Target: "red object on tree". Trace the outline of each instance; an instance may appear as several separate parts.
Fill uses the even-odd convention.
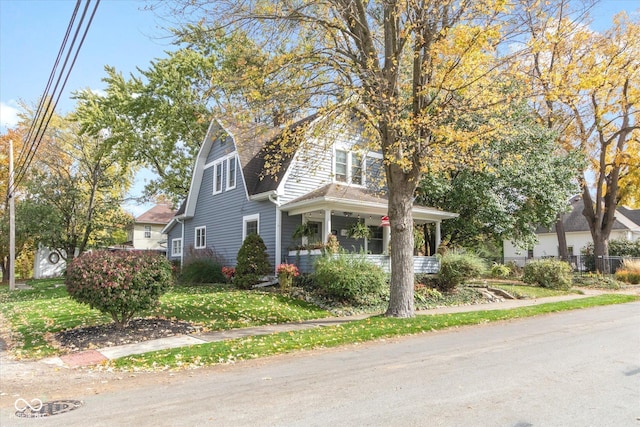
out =
[[[386,227],[390,226],[389,216],[382,216],[381,218],[381,222],[380,226],[385,227],[386,225]]]

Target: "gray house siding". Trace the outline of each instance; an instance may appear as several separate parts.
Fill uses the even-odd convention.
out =
[[[288,176],[285,178],[283,195],[280,199],[281,203],[286,203],[332,182],[333,180],[332,170],[333,158],[333,150],[317,140],[305,142],[295,155],[290,167]]]
[[[180,260],[180,255],[173,256],[172,252],[172,244],[173,240],[178,239],[182,237],[182,224],[178,223],[174,223],[174,224],[167,234],[167,255],[170,260]]]
[[[276,208],[274,204],[268,201],[252,201],[247,199],[242,176],[237,164],[235,178],[236,184],[235,188],[227,189],[227,173],[228,164],[225,160],[222,164],[222,192],[213,195],[214,171],[213,163],[232,152],[232,144],[227,140],[223,145],[218,141],[214,141],[211,151],[207,156],[207,166],[203,173],[194,216],[185,222],[185,235],[184,239],[185,261],[187,261],[190,250],[195,247],[195,231],[197,227],[206,227],[206,247],[216,252],[219,256],[223,257],[226,265],[235,266],[237,253],[241,246],[243,237],[244,216],[259,214],[259,232],[265,243],[272,265],[275,261],[275,246]]]

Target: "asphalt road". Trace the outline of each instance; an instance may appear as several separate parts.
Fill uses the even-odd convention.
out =
[[[98,395],[68,396],[84,401],[84,407],[45,419],[20,420],[7,407],[2,410],[3,425],[124,426],[510,426],[640,426],[640,302],[554,314],[521,320],[436,332],[395,340],[314,352],[308,352],[173,375],[162,384],[130,385]]]

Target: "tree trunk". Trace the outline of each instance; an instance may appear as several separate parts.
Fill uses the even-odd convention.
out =
[[[2,279],[1,283],[4,284],[8,284],[9,282],[9,277],[8,273],[9,267],[9,257],[3,257],[1,262],[0,265],[0,272],[2,275]]]
[[[594,245],[594,258],[596,271],[599,273],[604,274],[610,273],[608,266],[609,266],[608,259],[608,239],[597,238],[593,237]]]
[[[415,187],[397,164],[387,168],[389,189],[389,203],[388,208],[391,230],[391,258],[390,299],[388,309],[385,315],[392,317],[413,317],[415,313],[414,306],[414,277],[413,254],[413,223],[412,210]]]
[[[555,224],[558,243],[558,253],[560,260],[565,261],[569,261],[569,257],[566,236],[563,219],[564,214],[560,214]]]

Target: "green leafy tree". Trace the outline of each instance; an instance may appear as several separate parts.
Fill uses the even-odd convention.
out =
[[[451,246],[477,248],[491,242],[498,247],[503,240],[510,240],[526,248],[535,242],[535,229],[538,225],[549,226],[555,222],[557,212],[562,211],[568,199],[580,190],[574,172],[584,162],[580,152],[574,151],[568,154],[557,144],[555,133],[537,123],[526,107],[516,105],[506,120],[505,126],[512,126],[510,135],[495,139],[470,156],[479,162],[461,161],[445,173],[429,173],[423,179],[417,191],[419,203],[459,213],[459,217],[442,223],[442,237]]]
[[[81,102],[77,112],[83,123],[83,131],[91,135],[101,135],[107,130],[107,141],[120,155],[122,160],[149,168],[158,177],[149,181],[145,188],[147,197],[165,193],[175,205],[182,201],[188,192],[193,162],[213,116],[237,116],[249,121],[278,123],[298,109],[299,102],[291,101],[301,95],[293,89],[293,79],[273,76],[271,72],[275,65],[286,59],[265,53],[241,32],[226,33],[220,30],[211,29],[200,25],[188,25],[174,32],[176,50],[167,52],[167,57],[153,60],[148,68],[126,78],[113,67],[106,67],[107,76],[103,80],[107,85],[105,97],[90,91],[82,91],[75,95]]]
[[[193,20],[211,22],[211,26],[244,32],[256,42],[265,45],[264,50],[283,53],[276,69],[279,76],[298,76],[293,81],[299,84],[299,92],[306,94],[306,107],[324,111],[350,107],[366,126],[365,134],[370,141],[369,149],[381,149],[389,198],[388,212],[391,225],[392,267],[390,300],[387,315],[401,317],[414,316],[413,293],[413,226],[412,209],[414,194],[427,165],[445,165],[474,146],[482,145],[489,134],[500,129],[490,126],[470,131],[454,123],[478,110],[501,107],[504,80],[499,72],[501,59],[495,50],[502,40],[503,14],[507,12],[508,3],[498,0],[465,1],[435,0],[420,2],[373,2],[360,0],[346,1],[274,1],[258,0],[248,2],[197,0],[174,2],[174,16],[182,18],[191,11],[196,11]]]
[[[24,182],[24,193],[20,202],[20,211],[29,225],[29,234],[35,242],[40,242],[58,252],[68,260],[92,247],[102,247],[121,242],[116,240],[118,236],[117,230],[122,229],[131,218],[119,207],[132,179],[132,170],[120,162],[108,143],[99,136],[81,135],[80,124],[71,117],[54,116],[39,147],[40,157],[32,164]],[[30,112],[26,111],[22,125],[26,128],[29,122]]]

